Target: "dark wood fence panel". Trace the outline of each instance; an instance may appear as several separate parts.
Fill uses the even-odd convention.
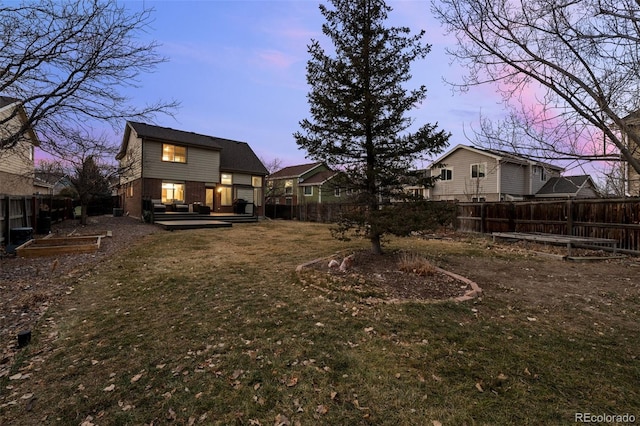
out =
[[[628,199],[612,199],[535,201],[482,203],[459,203],[456,227],[458,231],[483,233],[502,232],[536,232],[597,238],[612,238],[618,240],[618,246],[621,251],[640,255],[640,198],[630,198]]]
[[[30,227],[37,233],[39,221],[44,221],[46,217],[47,223],[58,222],[72,217],[72,200],[67,198],[56,198],[44,196],[24,196],[20,197],[16,196],[0,195],[0,246],[5,246],[9,244],[10,230],[15,228]]]

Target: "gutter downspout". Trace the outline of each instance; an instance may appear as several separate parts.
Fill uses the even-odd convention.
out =
[[[502,177],[501,168],[501,164],[499,159],[496,159],[497,177],[497,186],[498,200],[496,201],[502,201],[502,180],[501,182]]]

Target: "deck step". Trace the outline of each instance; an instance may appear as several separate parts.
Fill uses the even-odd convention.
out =
[[[196,222],[201,221],[206,222],[215,221],[219,221],[233,223],[249,223],[258,221],[258,217],[250,214],[211,214],[211,215],[183,212],[185,213],[175,212],[171,212],[169,213],[154,213],[153,219],[154,223],[164,222],[183,221]]]

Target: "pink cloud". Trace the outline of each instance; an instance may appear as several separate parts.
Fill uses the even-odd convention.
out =
[[[265,68],[273,68],[281,70],[289,68],[293,64],[298,61],[297,59],[280,51],[276,50],[268,49],[270,50],[264,50],[258,51],[254,60],[258,66]]]

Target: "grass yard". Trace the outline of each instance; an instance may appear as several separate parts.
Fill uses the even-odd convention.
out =
[[[486,293],[482,299],[464,303],[376,302],[331,287],[315,275],[296,275],[295,265],[342,250],[369,246],[363,241],[344,243],[332,239],[325,224],[273,221],[217,229],[158,233],[75,276],[67,284],[75,290],[50,309],[34,331],[33,342],[22,351],[10,377],[1,378],[0,425],[141,425],[145,424],[336,425],[530,425],[575,424],[576,412],[597,415],[632,415],[640,422],[640,267],[635,259],[594,264],[575,264],[535,257],[479,239],[445,240],[393,239],[387,247],[418,251],[440,266],[475,280]]]

